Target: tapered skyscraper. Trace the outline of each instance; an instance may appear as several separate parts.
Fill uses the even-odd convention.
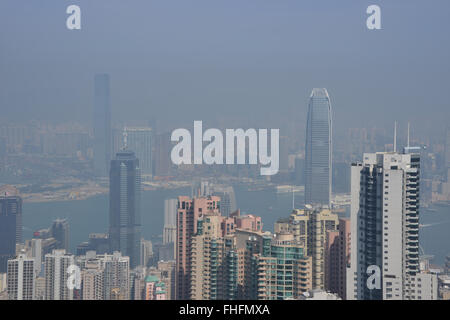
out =
[[[95,76],[94,83],[94,115],[93,119],[94,137],[94,171],[97,176],[107,176],[109,166],[109,162],[111,159],[111,123],[110,100],[110,89],[109,85],[110,81],[108,74],[99,74]]]
[[[136,157],[139,159],[141,171],[141,174],[146,175],[152,175],[152,168],[153,156],[152,152],[153,136],[152,128],[148,127],[126,127],[124,130],[124,135],[126,135],[127,143],[127,147],[132,150],[136,153]]]
[[[115,159],[111,160],[110,179],[110,193],[109,197],[110,205],[110,243],[112,251],[119,251],[125,256],[130,257],[130,266],[133,268],[139,264],[140,260],[140,246],[141,236],[140,207],[141,177],[140,171],[139,162],[133,151],[124,150],[117,153]]]
[[[315,88],[312,92],[309,103],[308,108],[305,157],[306,161],[305,165],[306,169],[305,174],[305,204],[320,205],[329,207],[331,198],[332,148],[332,128],[331,105],[328,93],[325,88]]]

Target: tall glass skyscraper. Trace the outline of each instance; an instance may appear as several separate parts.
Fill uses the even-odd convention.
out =
[[[110,179],[110,192],[109,196],[110,206],[110,245],[112,251],[119,251],[125,256],[130,257],[130,266],[133,268],[139,264],[140,260],[140,248],[141,232],[140,209],[141,178],[139,162],[133,151],[124,150],[117,153],[115,159],[111,160]]]
[[[308,108],[306,140],[305,165],[305,204],[318,205],[326,206],[330,207],[332,175],[332,128],[331,105],[328,93],[325,88],[314,88],[310,97]]]
[[[93,120],[94,136],[94,171],[97,176],[107,176],[109,164],[111,157],[111,122],[110,99],[110,79],[108,74],[99,74],[95,76],[94,83],[94,116]]]

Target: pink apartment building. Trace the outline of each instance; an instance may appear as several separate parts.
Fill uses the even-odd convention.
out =
[[[326,236],[325,269],[325,286],[326,290],[339,295],[342,299],[346,299],[346,271],[350,261],[350,220],[347,218],[339,218],[338,231],[328,231]]]
[[[177,222],[177,232],[176,255],[177,260],[176,271],[176,294],[177,300],[186,300],[190,298],[191,245],[192,243],[192,238],[197,232],[198,221],[206,214],[220,215],[220,197],[214,196],[192,198],[185,196],[178,197]]]
[[[185,300],[190,299],[191,269],[192,237],[196,235],[199,222],[205,215],[212,216],[210,215],[220,216],[221,220],[220,224],[221,234],[222,237],[235,233],[236,228],[253,231],[262,231],[262,224],[261,217],[255,216],[250,214],[241,216],[239,210],[232,213],[229,217],[221,216],[220,209],[220,197],[216,196],[207,196],[190,198],[186,196],[178,196],[177,223],[177,232],[176,255],[177,260],[176,269],[176,296],[178,300]]]

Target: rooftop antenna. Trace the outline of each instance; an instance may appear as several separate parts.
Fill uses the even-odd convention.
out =
[[[394,126],[394,145],[393,143],[394,152],[398,151],[397,150],[397,121],[395,121]]]
[[[126,150],[127,148],[127,129],[125,126],[123,134],[123,148],[121,149]]]
[[[410,145],[410,123],[408,120],[407,133],[407,146],[409,149]]]

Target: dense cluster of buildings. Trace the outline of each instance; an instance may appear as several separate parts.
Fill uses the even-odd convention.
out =
[[[331,206],[332,185],[332,113],[330,99],[325,89],[313,89],[309,103],[304,164],[305,204],[281,215],[271,231],[264,230],[262,218],[253,214],[240,214],[232,187],[210,185],[204,182],[193,185],[192,194],[164,200],[164,224],[161,243],[155,244],[141,238],[141,184],[143,175],[152,175],[155,165],[165,170],[164,159],[157,165],[152,159],[152,130],[148,128],[127,127],[123,132],[121,149],[115,151],[112,159],[114,141],[110,141],[109,106],[109,77],[104,75],[96,77],[95,104],[96,111],[94,168],[100,177],[109,173],[109,229],[107,233],[91,234],[88,241],[78,245],[72,254],[69,245],[69,226],[66,220],[56,219],[48,229],[37,230],[31,239],[22,241],[22,200],[17,189],[8,185],[0,188],[0,298],[18,300],[171,300],[301,300],[324,299],[415,300],[449,299],[450,261],[444,274],[436,274],[419,252],[419,228],[421,149],[408,146],[398,153],[395,142],[391,152],[364,153],[362,162],[352,162],[350,174],[351,196],[350,218],[341,217]]]

